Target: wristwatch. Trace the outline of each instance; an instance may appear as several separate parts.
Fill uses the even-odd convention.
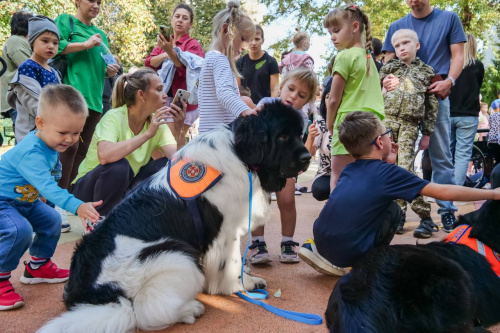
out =
[[[456,80],[451,76],[448,75],[447,78],[448,79],[451,81],[452,85],[453,88],[455,85]]]

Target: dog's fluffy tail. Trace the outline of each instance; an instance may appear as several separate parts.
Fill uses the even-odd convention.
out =
[[[136,326],[136,319],[131,302],[123,297],[119,297],[119,303],[112,303],[101,305],[82,304],[75,307],[71,310],[52,320],[42,327],[37,333],[85,333],[89,332],[98,333],[119,333],[132,332]]]

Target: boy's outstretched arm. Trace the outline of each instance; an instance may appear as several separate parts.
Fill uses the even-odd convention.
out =
[[[77,210],[77,214],[81,221],[84,227],[86,227],[86,223],[85,220],[87,219],[91,221],[92,222],[97,222],[99,218],[99,214],[96,210],[95,207],[100,205],[104,202],[101,200],[97,202],[91,202],[83,203],[79,206]]]
[[[465,186],[449,185],[445,185],[432,183],[428,183],[419,193],[419,194],[431,197],[439,200],[448,201],[465,201],[488,200],[500,200],[500,187],[493,190],[487,190],[464,187]]]

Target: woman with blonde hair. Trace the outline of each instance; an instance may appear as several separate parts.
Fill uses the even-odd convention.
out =
[[[478,117],[480,110],[480,90],[484,76],[484,66],[479,60],[475,59],[477,50],[476,40],[473,35],[467,34],[467,41],[464,47],[464,67],[454,86],[451,90],[450,98],[451,144],[451,151],[454,156],[454,172],[456,185],[464,185],[469,162],[478,125]]]
[[[120,76],[115,85],[112,96],[113,108],[106,113],[97,125],[86,157],[80,165],[77,176],[71,187],[71,193],[78,198],[100,198],[104,203],[96,208],[101,216],[106,216],[111,210],[125,195],[127,191],[165,166],[169,158],[186,143],[184,124],[186,109],[186,103],[180,108],[172,103],[169,108],[165,105],[167,96],[164,92],[162,81],[154,70],[143,68],[132,73]],[[152,161],[152,152],[160,149],[165,157]],[[173,118],[175,133],[171,131],[165,122],[166,118]]]

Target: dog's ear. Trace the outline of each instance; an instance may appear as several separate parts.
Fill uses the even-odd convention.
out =
[[[265,148],[268,142],[268,136],[267,125],[262,116],[248,116],[246,117],[239,118],[233,123],[234,141],[234,149],[239,158],[245,163],[250,166],[257,166],[261,164],[265,157],[266,153]]]
[[[467,224],[472,225],[470,236],[479,240],[490,247],[496,252],[500,252],[500,201],[487,200],[479,210],[467,214],[463,217]]]

